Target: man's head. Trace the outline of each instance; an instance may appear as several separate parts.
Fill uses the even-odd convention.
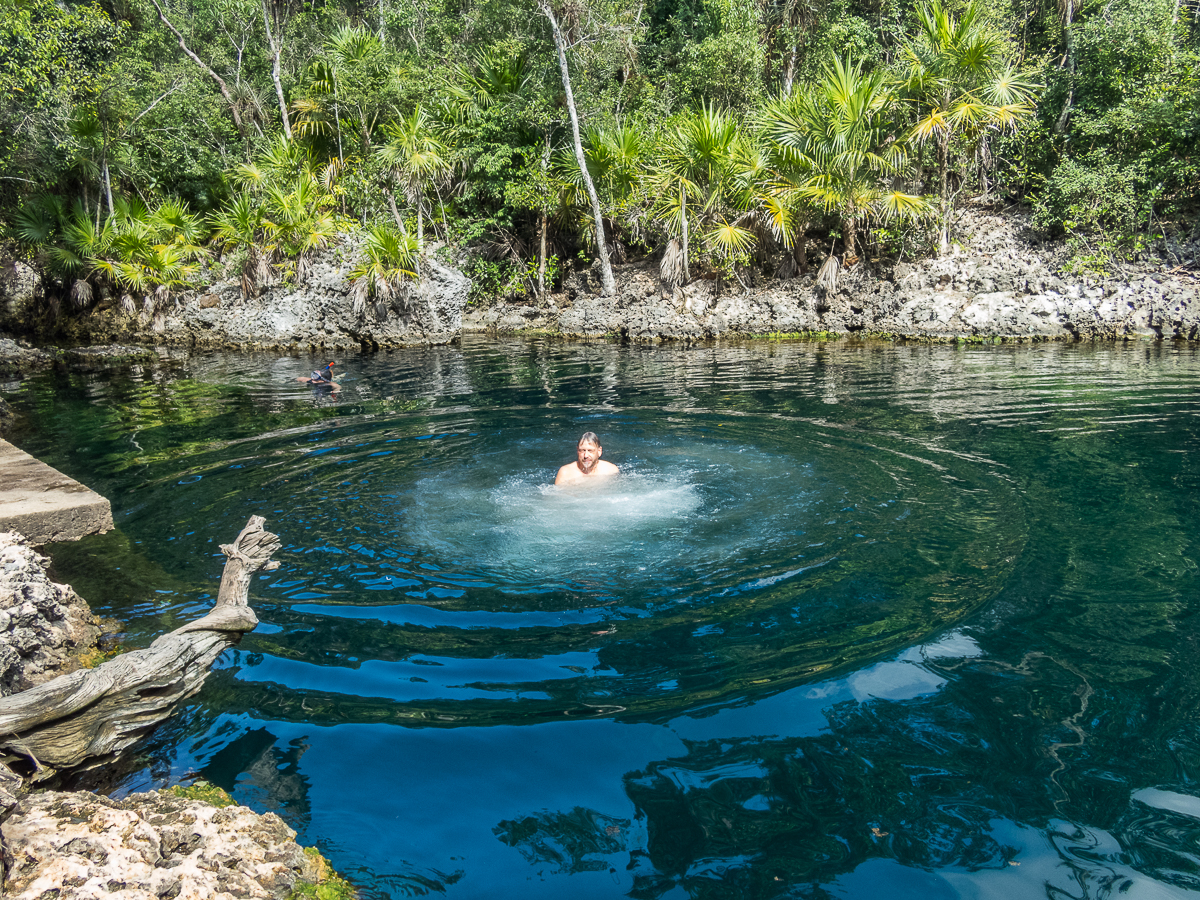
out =
[[[602,455],[602,447],[598,437],[595,433],[587,432],[580,439],[577,446],[577,454],[578,466],[585,474],[589,474],[594,470]]]

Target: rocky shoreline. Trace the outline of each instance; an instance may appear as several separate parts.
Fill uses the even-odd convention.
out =
[[[508,332],[533,330],[583,337],[610,335],[633,341],[702,340],[808,334],[878,336],[932,341],[971,340],[1200,339],[1200,285],[1195,246],[1182,248],[1186,262],[1153,260],[1117,277],[1070,275],[1064,268],[1068,255],[1062,244],[1040,242],[1021,215],[976,209],[964,218],[963,243],[946,256],[902,262],[865,260],[841,273],[833,290],[818,285],[814,271],[801,278],[753,282],[737,290],[703,278],[673,292],[665,291],[651,267],[625,271],[618,297],[600,298],[592,273],[568,277],[564,294],[551,296],[543,303],[502,303],[469,312],[464,319],[464,330]]]
[[[3,878],[0,895],[23,900],[91,900],[116,893],[129,900],[236,900],[281,900],[301,896],[348,898],[354,893],[315,850],[298,846],[295,832],[273,813],[259,814],[236,804],[220,789],[200,783],[114,799],[88,792],[24,791],[6,782],[0,791]],[[69,587],[50,580],[47,560],[19,533],[0,533],[0,697],[16,694],[79,667],[93,665],[104,656],[101,625],[83,599]]]
[[[353,261],[342,251],[326,253],[303,286],[276,285],[254,300],[242,301],[237,283],[225,282],[180,295],[172,308],[156,316],[127,314],[111,298],[80,314],[63,315],[54,326],[39,316],[37,273],[12,260],[0,281],[0,329],[75,345],[118,343],[204,349],[347,350],[447,343],[463,332],[554,334],[574,338],[606,337],[637,342],[701,341],[815,333],[929,340],[1043,340],[1200,339],[1200,244],[1172,245],[1115,275],[1070,274],[1066,247],[1039,239],[1021,212],[974,206],[962,216],[960,241],[947,256],[904,261],[864,259],[842,271],[833,290],[816,283],[815,268],[799,278],[771,279],[749,270],[740,283],[702,277],[673,292],[661,284],[654,261],[617,267],[618,294],[602,298],[594,270],[568,272],[559,291],[539,299],[504,299],[468,307],[469,279],[450,265],[430,258],[419,286],[384,303],[354,303],[348,276]],[[0,347],[0,374],[15,367],[12,348]],[[53,356],[41,361],[26,359],[23,367],[53,364]]]

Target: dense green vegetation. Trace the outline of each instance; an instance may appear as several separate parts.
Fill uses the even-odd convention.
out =
[[[181,287],[218,274],[239,277],[246,296],[279,279],[303,280],[315,251],[355,233],[365,258],[355,270],[357,303],[396,291],[441,244],[466,250],[479,294],[545,291],[571,260],[653,258],[672,284],[712,271],[740,280],[749,266],[785,278],[808,269],[807,238],[819,236],[824,279],[863,255],[947,249],[959,198],[977,195],[1033,205],[1037,226],[1071,239],[1081,266],[1136,253],[1166,230],[1188,228],[1200,193],[1200,7],[1195,0],[1005,0],[985,5],[940,0],[567,0],[374,0],[15,0],[0,11],[0,225],[50,272],[65,298],[84,308],[103,298],[152,315]]]

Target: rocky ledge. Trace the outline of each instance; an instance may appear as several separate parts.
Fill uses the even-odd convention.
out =
[[[313,897],[340,900],[354,896],[350,885],[333,873],[318,852],[298,846],[295,833],[274,813],[259,814],[237,805],[220,789],[200,783],[114,799],[87,792],[22,792],[15,777],[5,769],[0,780],[0,832],[3,864],[0,896],[25,900],[96,900],[114,895],[129,900],[220,900]],[[15,694],[92,661],[101,629],[84,600],[68,586],[54,583],[47,574],[48,562],[18,533],[0,533],[0,695]]]
[[[13,532],[0,533],[0,696],[10,695],[42,683],[79,665],[81,656],[94,651],[101,632],[100,624],[84,600],[69,586],[54,583],[47,575],[49,560],[36,552],[23,536]]]
[[[272,812],[260,815],[247,808],[233,805],[223,792],[200,784],[199,790],[185,788],[132,794],[119,801],[85,792],[44,792],[22,798],[2,827],[4,842],[4,896],[16,900],[89,900],[118,896],[126,900],[228,900],[247,898],[283,900],[292,896],[351,897],[351,892],[316,852],[303,850],[295,841],[296,833]],[[303,886],[322,884],[322,892],[297,890]],[[189,798],[192,792],[215,800]]]
[[[680,289],[668,290],[657,276],[657,258],[617,268],[618,295],[601,298],[596,269],[568,272],[559,291],[540,299],[501,299],[467,309],[470,281],[462,272],[432,258],[425,261],[421,282],[384,300],[356,302],[349,276],[355,250],[349,244],[326,251],[309,267],[301,283],[275,286],[252,300],[243,300],[238,282],[222,280],[203,290],[182,293],[155,314],[125,312],[116,297],[100,295],[92,309],[49,320],[36,272],[17,260],[0,267],[0,328],[78,344],[121,342],[213,349],[342,350],[445,343],[461,332],[540,332],[582,337],[612,336],[635,341],[700,340],[811,332],[897,336],[921,339],[1200,339],[1200,244],[1163,246],[1137,264],[1106,275],[1072,273],[1067,247],[1038,237],[1023,211],[976,205],[966,207],[959,223],[959,242],[947,256],[901,261],[865,258],[841,271],[834,287],[817,284],[815,258],[807,276],[771,279],[753,266],[735,280],[700,277]],[[25,358],[24,367],[49,364],[50,359]],[[0,375],[6,357],[0,346]]]
[[[423,263],[424,275],[420,282],[384,300],[354,301],[349,275],[349,261],[332,251],[314,263],[302,285],[276,285],[250,301],[243,300],[239,283],[220,282],[205,290],[183,293],[156,315],[126,313],[112,297],[101,301],[95,308],[59,320],[55,334],[76,344],[126,342],[206,349],[313,349],[338,350],[447,343],[459,333],[471,281],[458,270],[429,258]],[[9,328],[21,327],[10,318]]]
[[[832,291],[817,284],[814,272],[799,278],[765,280],[753,275],[746,286],[702,278],[674,291],[665,290],[653,266],[627,267],[618,273],[619,293],[614,297],[600,297],[595,271],[566,277],[563,292],[540,301],[506,302],[472,310],[463,318],[465,331],[548,332],[582,337],[608,335],[636,341],[696,340],[810,332],[898,336],[922,339],[1123,339],[1133,337],[1195,340],[1200,337],[1200,281],[1196,264],[1197,247],[1181,248],[1184,258],[1153,261],[1114,277],[1071,275],[1064,268],[1068,255],[1061,244],[1039,242],[1020,213],[975,208],[962,218],[963,243],[946,256],[901,263],[865,260],[842,271]]]

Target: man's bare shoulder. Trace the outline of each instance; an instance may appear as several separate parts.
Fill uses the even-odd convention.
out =
[[[585,476],[580,472],[576,463],[570,463],[559,468],[554,484],[558,485],[567,484],[581,479]]]
[[[584,474],[580,469],[577,463],[570,463],[560,467],[556,476],[555,485],[572,484],[610,476],[618,474],[619,470],[617,466],[606,461],[599,460],[593,474]]]

